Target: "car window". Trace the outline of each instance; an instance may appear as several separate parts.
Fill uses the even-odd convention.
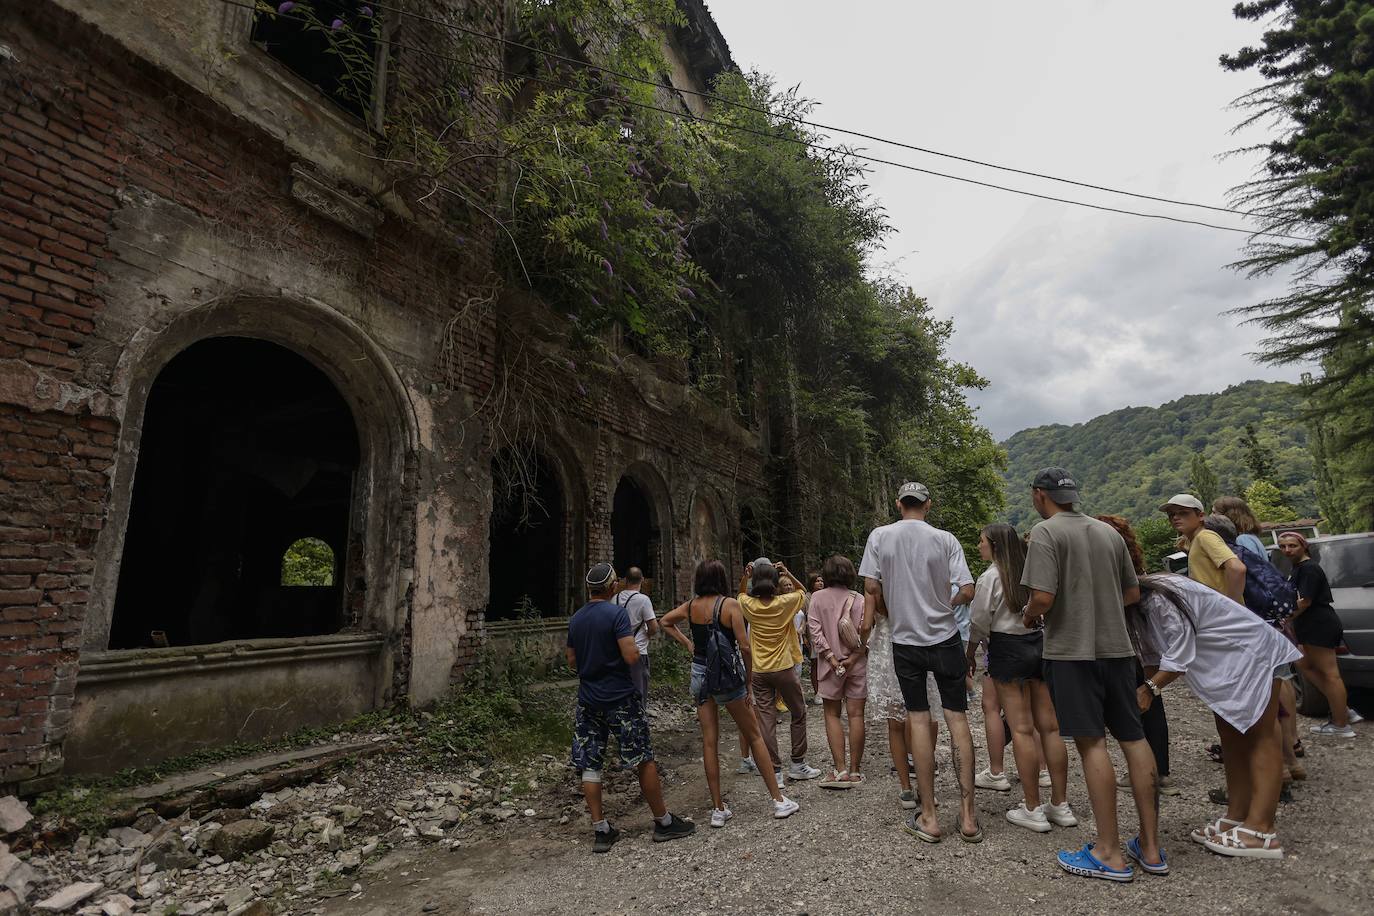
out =
[[[1311,544],[1313,558],[1319,562],[1326,574],[1331,588],[1355,588],[1365,586],[1374,586],[1374,536],[1316,543]]]

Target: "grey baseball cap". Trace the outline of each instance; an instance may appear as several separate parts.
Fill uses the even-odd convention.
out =
[[[925,485],[918,482],[905,482],[898,490],[896,499],[900,500],[907,497],[912,497],[922,503],[927,502],[930,498],[930,493],[928,489]]]
[[[1061,504],[1068,504],[1080,502],[1077,482],[1067,470],[1061,467],[1046,467],[1037,472],[1031,484],[1032,488],[1043,490],[1055,502]]]
[[[1196,497],[1189,494],[1184,493],[1174,495],[1165,503],[1159,507],[1159,510],[1167,512],[1170,507],[1178,507],[1191,509],[1201,513],[1206,514],[1207,511],[1202,502]]]

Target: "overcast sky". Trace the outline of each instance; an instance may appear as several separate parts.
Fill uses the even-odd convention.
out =
[[[1157,0],[1151,4],[1062,0],[968,4],[913,0],[707,0],[739,66],[763,71],[822,103],[814,119],[969,157],[1159,196],[1224,205],[1226,192],[1251,174],[1255,158],[1218,158],[1244,141],[1229,132],[1240,116],[1227,105],[1254,84],[1254,76],[1222,71],[1217,56],[1257,40],[1260,29],[1231,17],[1232,0]],[[971,396],[984,422],[1000,440],[1025,427],[1053,422],[1074,423],[1123,406],[1156,405],[1185,394],[1214,391],[1251,378],[1295,380],[1299,370],[1262,367],[1248,358],[1261,333],[1222,313],[1278,290],[1276,281],[1250,281],[1225,267],[1240,254],[1245,235],[1068,207],[876,165],[871,185],[895,229],[874,264],[900,277],[956,322],[953,356],[972,363],[992,384]],[[1243,226],[1243,218],[1158,204],[1010,175],[867,142],[863,147],[877,156],[1064,197]]]

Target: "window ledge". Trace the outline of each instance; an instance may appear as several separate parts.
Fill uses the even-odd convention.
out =
[[[380,654],[385,639],[377,633],[343,633],[331,635],[289,638],[250,639],[180,647],[116,650],[83,653],[80,660],[79,685],[171,676],[205,671],[255,667],[354,656]]]

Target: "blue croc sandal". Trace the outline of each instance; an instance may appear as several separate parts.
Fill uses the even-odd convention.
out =
[[[1118,882],[1131,882],[1134,878],[1134,870],[1129,867],[1120,870],[1109,867],[1097,859],[1092,853],[1092,844],[1087,844],[1079,851],[1060,851],[1057,855],[1058,863],[1064,871],[1078,876],[1103,879]]]
[[[1125,847],[1125,854],[1137,863],[1145,872],[1155,875],[1166,875],[1170,872],[1167,856],[1161,848],[1160,853],[1160,863],[1149,863],[1143,857],[1141,850],[1139,837],[1137,836],[1128,842]]]

